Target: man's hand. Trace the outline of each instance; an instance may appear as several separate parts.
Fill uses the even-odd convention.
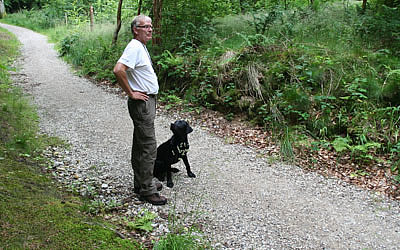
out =
[[[132,91],[132,90],[129,85],[126,74],[126,70],[129,68],[127,66],[123,64],[118,62],[115,66],[113,71],[115,76],[116,76],[118,82],[121,87],[129,97],[135,100],[141,100],[146,101],[150,98],[146,94],[138,91]]]
[[[130,97],[131,98],[135,100],[140,100],[147,101],[149,98],[149,96],[144,93],[136,91],[132,91]]]

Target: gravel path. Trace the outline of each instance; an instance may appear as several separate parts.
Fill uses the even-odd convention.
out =
[[[169,198],[168,206],[154,207],[139,202],[132,192],[133,178],[129,161],[132,127],[124,98],[73,74],[69,66],[59,59],[51,44],[47,43],[46,37],[26,29],[8,25],[0,24],[15,34],[23,45],[19,72],[13,76],[15,82],[32,95],[33,102],[38,108],[41,129],[45,133],[63,138],[72,145],[61,153],[49,152],[54,156],[54,174],[62,183],[83,193],[96,192],[96,197],[109,203],[116,202],[125,203],[123,213],[127,216],[133,216],[144,207],[159,214],[154,237],[168,231],[167,214],[179,215],[180,224],[198,223],[212,242],[213,248],[230,249],[400,249],[400,203],[389,200],[382,196],[347,184],[339,180],[326,178],[314,173],[307,173],[295,166],[290,166],[280,163],[270,163],[268,158],[261,157],[253,150],[239,145],[227,144],[221,139],[211,135],[198,124],[193,124],[194,132],[189,135],[191,150],[188,154],[196,179],[187,178],[182,162],[175,166],[183,171],[174,176],[176,185],[173,189],[165,188],[161,193]],[[157,140],[159,144],[170,138],[169,124],[180,117],[171,117],[159,112],[156,121]],[[134,197],[127,203],[129,197]]]

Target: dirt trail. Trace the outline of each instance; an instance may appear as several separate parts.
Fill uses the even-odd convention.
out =
[[[196,179],[188,178],[182,170],[175,178],[176,185],[173,189],[165,188],[162,193],[169,198],[169,205],[162,207],[152,207],[147,204],[131,204],[129,208],[133,211],[145,207],[161,214],[175,213],[200,223],[204,232],[212,238],[214,248],[232,249],[400,249],[400,203],[350,185],[336,179],[329,179],[314,173],[303,172],[300,168],[279,163],[269,163],[268,159],[259,156],[252,150],[239,145],[226,144],[223,140],[210,134],[194,123],[194,131],[189,137],[191,149],[188,154]],[[126,100],[99,87],[73,74],[68,65],[58,58],[53,46],[46,41],[46,37],[26,29],[8,25],[0,24],[15,34],[22,43],[21,71],[13,78],[31,95],[40,115],[41,127],[44,132],[63,138],[72,144],[67,158],[75,164],[67,167],[84,182],[109,188],[101,196],[121,200],[132,195],[132,176],[129,160],[132,126],[126,107]],[[156,121],[157,140],[159,144],[170,137],[169,124],[177,118],[158,114]],[[182,164],[177,164],[178,169],[185,170]]]

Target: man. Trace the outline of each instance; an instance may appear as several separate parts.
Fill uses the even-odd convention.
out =
[[[127,46],[114,68],[114,73],[120,86],[128,96],[128,105],[129,113],[134,125],[131,161],[134,172],[134,191],[140,195],[140,199],[148,202],[154,205],[163,205],[167,203],[167,199],[158,193],[162,187],[161,183],[156,183],[153,177],[154,162],[156,158],[157,148],[155,133],[154,123],[156,108],[156,95],[159,89],[157,77],[152,66],[151,59],[146,47],[146,43],[152,39],[152,21],[150,17],[142,15],[136,16],[131,24],[131,29],[134,37]]]

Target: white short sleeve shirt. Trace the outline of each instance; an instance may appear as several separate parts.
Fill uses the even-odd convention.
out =
[[[134,38],[127,46],[124,51],[122,55],[118,61],[119,62],[127,66],[129,68],[126,72],[128,81],[130,86],[132,90],[137,91],[143,92],[147,94],[157,94],[159,89],[158,81],[151,62],[150,56],[144,44]]]

